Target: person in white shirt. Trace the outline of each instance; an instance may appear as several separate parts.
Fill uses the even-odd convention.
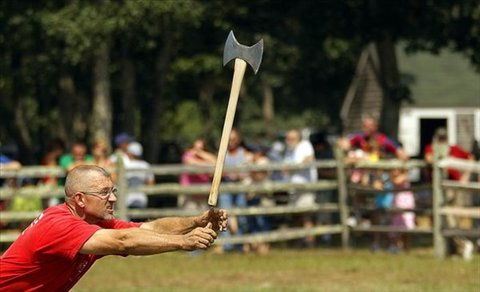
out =
[[[314,149],[311,143],[307,140],[303,140],[300,131],[296,129],[292,129],[287,132],[286,139],[287,148],[284,157],[284,162],[291,163],[303,163],[310,162],[315,160]],[[303,183],[316,182],[318,177],[316,168],[314,167],[291,171],[285,173],[285,181],[292,183]],[[316,197],[314,191],[295,191],[291,193],[290,200],[291,205],[299,207],[312,206],[315,202]],[[312,216],[308,214],[300,216],[301,223],[304,228],[308,228],[313,227],[314,223]],[[309,236],[305,238],[304,243],[306,247],[313,247],[315,243],[315,236]]]
[[[315,160],[314,151],[312,144],[309,141],[301,139],[301,134],[297,129],[288,130],[286,138],[287,149],[284,158],[284,162],[291,163],[300,163],[311,162]],[[288,182],[295,183],[300,183],[317,182],[317,171],[315,167],[308,168],[293,171],[285,173],[285,177]],[[315,200],[315,195],[311,192],[302,193],[296,192],[292,203],[297,206],[304,206],[313,204]]]
[[[141,158],[143,152],[143,148],[141,144],[137,142],[132,142],[128,144],[126,153],[129,159],[124,160],[124,164],[126,171],[126,175],[129,187],[134,187],[142,185],[154,185],[154,175],[150,169],[150,164]],[[146,208],[148,201],[148,197],[145,193],[137,191],[129,191],[127,198],[127,207],[132,208]]]

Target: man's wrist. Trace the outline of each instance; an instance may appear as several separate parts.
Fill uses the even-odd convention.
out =
[[[183,233],[182,235],[175,235],[176,239],[175,239],[172,241],[176,243],[174,247],[175,250],[188,250],[188,246],[186,241],[186,237]]]
[[[194,228],[199,227],[203,227],[202,224],[202,216],[196,216],[192,218],[193,224],[192,224]]]

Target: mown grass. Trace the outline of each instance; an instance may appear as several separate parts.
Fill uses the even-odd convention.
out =
[[[473,260],[468,262],[458,259],[439,260],[435,258],[431,250],[418,250],[405,254],[395,255],[384,253],[373,254],[368,251],[349,251],[317,249],[319,250],[274,250],[267,255],[243,254],[229,254],[221,255],[206,253],[195,256],[185,253],[173,253],[144,257],[107,257],[98,261],[73,289],[73,291],[232,291],[480,291],[480,258],[478,254]]]

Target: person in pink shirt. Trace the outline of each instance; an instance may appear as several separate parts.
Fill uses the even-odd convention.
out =
[[[404,190],[395,193],[393,198],[392,207],[398,210],[392,213],[390,220],[390,225],[397,228],[408,229],[415,229],[416,225],[415,219],[416,217],[413,210],[415,207],[415,200],[414,193],[409,190]],[[393,233],[390,236],[390,245],[389,250],[394,253],[403,251],[409,248],[409,244],[411,239],[411,234],[405,233],[401,234]],[[408,189],[410,185],[407,172],[404,170],[395,169],[390,172],[391,178],[394,188],[399,189]]]
[[[207,166],[211,165],[211,166],[215,165],[216,160],[216,156],[205,149],[205,140],[199,138],[194,141],[193,146],[185,151],[182,156],[182,164],[187,165]],[[207,206],[207,194],[200,194],[196,195],[190,195],[183,198],[183,207],[187,209],[205,209]],[[183,173],[180,177],[180,185],[203,184],[211,183],[211,175],[207,173],[191,174]]]
[[[83,165],[72,169],[68,174],[65,185],[65,203],[46,209],[26,228],[0,259],[0,291],[69,291],[87,271],[97,259],[107,255],[151,255],[170,251],[204,249],[209,248],[217,237],[217,231],[224,231],[227,226],[227,215],[225,210],[215,210],[207,211],[198,216],[185,218],[163,218],[143,223],[135,223],[118,220],[114,218],[114,206],[117,200],[117,191],[108,173],[103,168],[93,165]]]

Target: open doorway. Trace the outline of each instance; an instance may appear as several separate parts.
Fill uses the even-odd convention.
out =
[[[420,119],[420,147],[421,157],[425,156],[424,155],[424,150],[426,145],[430,144],[437,128],[443,127],[447,129],[447,119],[445,118],[424,118]]]

